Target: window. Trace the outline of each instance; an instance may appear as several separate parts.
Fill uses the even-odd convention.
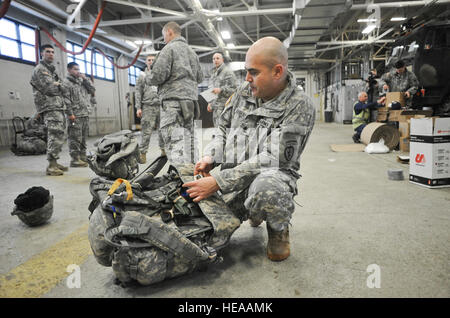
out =
[[[93,69],[94,77],[111,81],[114,81],[114,68],[111,62],[108,61],[103,55],[96,51],[94,54]],[[77,55],[67,54],[68,63],[73,62],[79,64],[80,70],[81,72],[86,74],[91,75],[91,59],[92,49],[86,49],[84,53]],[[82,46],[76,44],[68,41],[66,43],[66,48],[71,51],[76,52],[81,52]],[[112,60],[113,59],[111,56],[107,56]]]
[[[140,73],[141,73],[141,69],[137,67],[134,65],[132,65],[129,69],[128,67],[128,72],[129,84],[133,86],[135,86]]]
[[[35,30],[32,28],[22,24],[6,18],[2,18],[0,21],[0,56],[9,59],[20,61],[31,64],[36,63],[35,50]]]

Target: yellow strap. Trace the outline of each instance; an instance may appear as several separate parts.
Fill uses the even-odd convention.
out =
[[[129,181],[125,179],[119,178],[113,183],[113,184],[108,192],[108,195],[112,195],[116,189],[121,185],[119,184],[125,183],[126,189],[127,194],[128,194],[126,199],[127,201],[132,199],[133,197],[133,195],[131,185]]]

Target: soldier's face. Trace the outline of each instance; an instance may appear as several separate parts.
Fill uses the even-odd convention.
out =
[[[54,53],[55,55],[54,49],[50,48],[45,48],[42,54],[42,57],[44,61],[48,63],[52,63],[54,60]]]
[[[406,66],[396,69],[396,72],[400,74],[404,73],[406,69]]]
[[[216,68],[223,64],[224,60],[221,54],[217,53],[213,55],[213,62]]]
[[[264,57],[260,54],[256,54],[249,51],[246,56],[245,66],[247,73],[245,80],[249,82],[253,97],[261,98],[265,101],[272,99],[278,93],[279,87],[279,82],[280,76],[278,68],[278,64],[272,67],[270,67],[264,63]]]
[[[152,65],[155,58],[154,56],[148,56],[146,59],[146,64],[149,69],[150,69],[151,65]]]
[[[81,73],[80,74],[80,70],[79,66],[75,65],[70,69],[68,69],[68,72],[75,77],[79,77]]]

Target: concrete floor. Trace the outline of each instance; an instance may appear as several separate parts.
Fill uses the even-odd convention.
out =
[[[146,287],[123,288],[114,284],[114,275],[111,268],[101,266],[95,260],[86,242],[87,207],[91,199],[87,185],[94,174],[89,168],[73,168],[63,177],[45,177],[46,155],[18,157],[6,149],[0,151],[0,177],[3,189],[0,193],[0,234],[0,296],[51,297],[450,297],[450,239],[450,189],[429,189],[403,181],[390,181],[387,176],[388,168],[401,168],[408,178],[408,166],[396,162],[397,152],[374,155],[363,153],[335,153],[330,150],[329,143],[351,143],[352,127],[330,123],[317,123],[302,158],[301,173],[304,177],[299,182],[300,195],[295,198],[298,203],[291,222],[291,256],[285,261],[276,264],[265,257],[266,227],[251,228],[246,221],[235,233],[228,247],[221,252],[225,262],[211,266],[206,272],[198,272]],[[11,214],[16,196],[36,184],[45,187],[54,195],[54,215],[47,225],[30,229]],[[81,288],[68,288],[66,266],[74,262],[80,266]],[[367,288],[367,278],[373,273],[366,270],[370,264],[378,264],[380,271],[380,288]],[[69,164],[68,150],[65,144],[61,162]],[[149,153],[150,161],[159,154],[157,150]],[[52,275],[58,271],[64,274],[51,279]],[[97,139],[90,138],[89,146]],[[156,147],[156,137],[151,143]]]

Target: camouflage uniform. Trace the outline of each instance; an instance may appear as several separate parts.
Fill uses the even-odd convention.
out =
[[[161,132],[159,131],[160,111],[160,106],[161,102],[158,96],[156,86],[146,84],[145,79],[146,75],[151,72],[146,68],[145,72],[141,72],[136,83],[136,93],[135,95],[136,109],[142,109],[142,116],[141,120],[142,130],[142,138],[140,146],[140,153],[146,153],[151,139],[152,130],[158,130],[159,146],[160,148],[164,148]]]
[[[289,71],[288,80],[289,84],[276,98],[264,103],[260,100],[252,97],[248,82],[244,83],[233,96],[220,118],[219,133],[206,148],[204,154],[213,157],[216,165],[223,162],[220,170],[214,169],[211,173],[222,191],[224,200],[242,221],[251,218],[266,220],[267,224],[275,231],[282,231],[289,223],[291,215],[294,210],[293,196],[297,194],[297,181],[300,176],[297,172],[300,167],[300,156],[306,144],[314,124],[315,111],[310,99],[297,88],[294,76]],[[240,152],[236,147],[240,138],[243,147]]]
[[[90,80],[88,79],[77,78],[70,74],[69,73],[63,83],[64,93],[64,100],[67,107],[66,113],[68,117],[73,115],[77,118],[73,121],[67,118],[68,130],[68,136],[69,152],[71,157],[75,162],[79,158],[85,158],[87,149],[86,142],[89,132],[89,111],[91,107],[91,97],[95,92],[95,88]]]
[[[161,106],[160,127],[165,147],[169,161],[179,163],[194,162],[193,154],[194,150],[193,122],[195,117],[199,115],[198,105],[197,101],[198,97],[198,83],[203,82],[203,76],[198,57],[192,49],[188,46],[184,37],[180,36],[170,41],[161,51],[155,59],[152,65],[152,72],[146,75],[145,80],[148,85],[158,85],[158,93],[162,102]]]
[[[213,110],[213,119],[214,127],[218,128],[220,115],[223,111],[225,103],[232,94],[237,88],[236,83],[236,78],[232,70],[227,66],[224,63],[218,67],[220,68],[214,68],[212,78],[212,88],[221,88],[221,92],[218,95],[217,99],[211,102],[211,107]]]
[[[47,128],[48,133],[47,144],[47,160],[59,159],[59,153],[61,152],[64,141],[64,131],[66,127],[64,112],[64,103],[62,95],[63,89],[58,75],[57,74],[54,66],[43,61],[42,61],[34,68],[30,82],[33,88],[33,93],[36,110],[43,118],[44,123]]]
[[[379,86],[381,90],[386,83],[389,87],[389,91],[394,92],[410,92],[410,98],[406,100],[407,105],[410,107],[413,95],[417,92],[419,84],[418,80],[414,73],[407,70],[401,74],[397,73],[395,68],[388,73],[384,74],[381,79]]]

